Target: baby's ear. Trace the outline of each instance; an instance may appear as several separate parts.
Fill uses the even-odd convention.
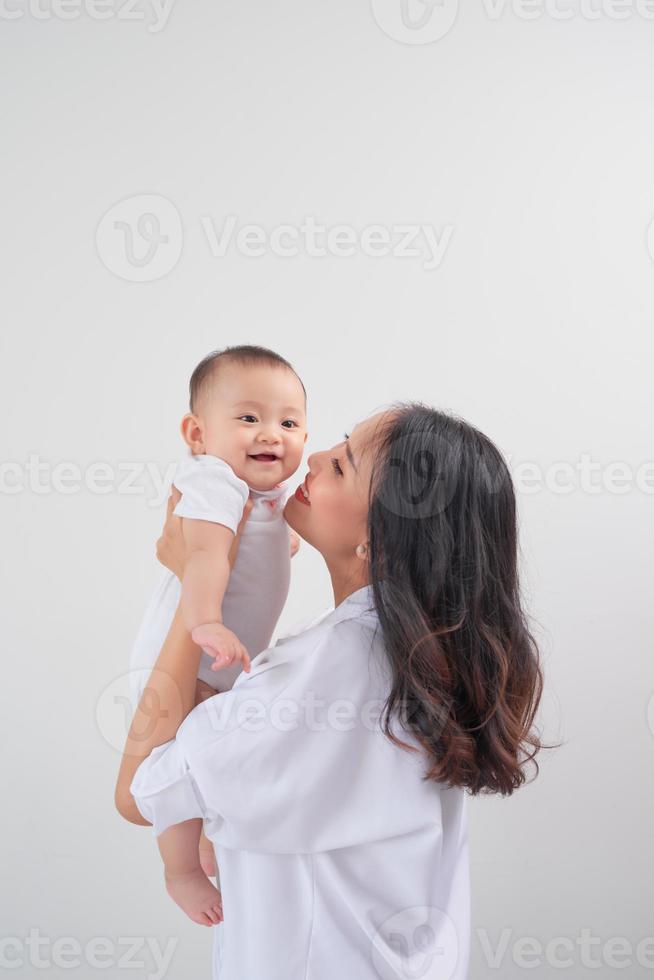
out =
[[[304,442],[306,443],[308,436],[308,432],[305,431]]]
[[[198,417],[191,413],[187,413],[183,418],[180,426],[182,437],[191,450],[195,453],[204,453],[204,435],[202,423]]]

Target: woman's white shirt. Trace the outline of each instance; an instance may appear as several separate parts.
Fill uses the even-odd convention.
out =
[[[355,592],[304,632],[283,638],[253,659],[251,674],[240,674],[232,689],[198,704],[182,723],[175,738],[153,749],[137,770],[129,790],[156,837],[170,825],[202,816],[205,833],[214,843],[223,901],[224,923],[214,927],[214,980],[319,980],[412,977],[466,980],[470,940],[470,895],[465,791],[424,780],[425,755],[395,746],[381,731],[378,718],[390,689],[391,674],[369,585]],[[406,743],[419,745],[410,735],[393,726]]]

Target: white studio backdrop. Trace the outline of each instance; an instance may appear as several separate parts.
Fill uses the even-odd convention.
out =
[[[464,5],[392,1],[271,2],[3,0],[0,12],[2,135],[2,515],[4,834],[0,959],[12,977],[209,977],[211,934],[185,919],[164,893],[158,853],[149,831],[126,824],[112,808],[120,729],[110,710],[156,570],[154,543],[162,523],[165,469],[182,451],[178,430],[189,373],[206,351],[237,342],[269,345],[294,363],[309,393],[309,452],[331,446],[365,416],[397,399],[418,399],[460,414],[494,439],[510,461],[518,490],[525,597],[542,650],[546,684],[539,724],[544,739],[565,745],[540,755],[540,777],[512,797],[469,800],[473,917],[472,978],[639,978],[654,975],[652,842],[654,721],[651,607],[654,485],[651,370],[654,299],[654,12],[645,0],[481,0]],[[291,594],[276,636],[317,613],[332,600],[321,558],[304,544],[295,561]]]

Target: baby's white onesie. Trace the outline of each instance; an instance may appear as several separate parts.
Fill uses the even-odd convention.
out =
[[[287,482],[267,491],[252,490],[221,458],[205,454],[185,457],[178,465],[172,482],[183,495],[173,511],[178,516],[223,524],[236,533],[248,495],[253,499],[253,507],[245,524],[222,604],[223,624],[236,634],[252,658],[270,645],[271,637],[288,595],[290,579],[290,533],[282,512],[290,490]],[[132,701],[135,708],[165,640],[180,599],[181,583],[173,573],[166,569],[147,608],[133,647],[130,663],[130,684]],[[230,689],[242,669],[240,663],[213,672],[210,668],[215,659],[203,651],[197,676],[219,692]]]

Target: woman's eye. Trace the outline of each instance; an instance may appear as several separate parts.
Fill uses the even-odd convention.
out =
[[[343,471],[337,458],[331,458],[331,462],[334,470],[338,475],[343,475]]]
[[[257,421],[255,416],[251,415],[246,415],[239,417],[239,420],[242,420],[255,422]]]

